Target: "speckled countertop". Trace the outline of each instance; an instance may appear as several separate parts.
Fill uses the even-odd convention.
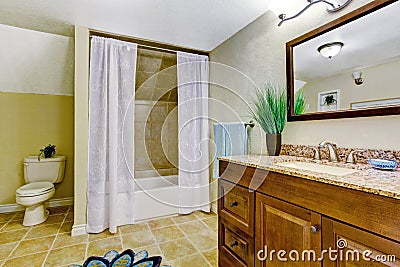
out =
[[[326,161],[321,161],[303,157],[287,156],[281,156],[275,157],[259,155],[245,155],[241,156],[219,157],[218,159],[238,164],[257,168],[307,179],[357,190],[392,198],[399,199],[400,201],[400,168],[393,171],[383,171],[372,168],[370,165],[362,164],[334,163]],[[351,174],[340,176],[294,168],[285,167],[277,165],[275,163],[286,162],[290,162],[291,161],[300,161],[304,162],[317,163],[325,165],[349,168],[360,170]]]

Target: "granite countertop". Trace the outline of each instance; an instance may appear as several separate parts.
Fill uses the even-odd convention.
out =
[[[303,157],[287,156],[281,156],[275,157],[260,155],[244,155],[240,156],[220,157],[217,159],[246,166],[262,169],[293,176],[343,187],[353,189],[396,199],[400,199],[400,170],[399,168],[393,171],[385,171],[374,169],[370,165],[364,164],[333,163],[325,160],[321,161]],[[351,174],[340,176],[294,168],[284,167],[275,164],[277,163],[284,162],[289,162],[291,161],[298,161],[314,163],[325,165],[355,169],[360,170]]]

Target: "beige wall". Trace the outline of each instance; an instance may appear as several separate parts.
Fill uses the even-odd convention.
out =
[[[0,155],[0,181],[2,185],[0,188],[0,204],[10,204],[15,203],[15,193],[16,189],[24,184],[22,161],[25,156],[32,155],[38,155],[40,150],[43,146],[51,143],[56,145],[56,154],[67,155],[67,161],[64,181],[56,186],[56,193],[54,198],[65,198],[73,196],[73,96],[67,96],[46,95],[32,94],[10,93],[0,92],[0,116],[1,120],[0,145],[2,151]]]
[[[73,196],[73,98],[73,55],[74,47],[72,38],[1,25],[0,32],[2,39],[0,46],[0,135],[0,145],[2,152],[0,156],[0,204],[15,204],[15,190],[24,184],[22,162],[23,158],[29,155],[38,155],[41,148],[49,143],[56,145],[56,153],[68,156],[64,181],[56,186],[56,193],[54,198],[69,198]]]
[[[294,20],[285,22],[281,27],[277,27],[278,20],[272,12],[268,12],[263,15],[212,51],[210,55],[210,61],[215,62],[210,65],[210,79],[213,84],[210,89],[210,115],[213,119],[225,122],[242,120],[246,121],[250,120],[249,109],[255,86],[259,86],[268,81],[282,85],[286,84],[285,67],[285,43],[350,11],[369,2],[368,0],[354,1],[342,11],[335,14],[327,14],[325,5],[316,5]],[[283,143],[296,144],[315,145],[324,140],[330,140],[344,147],[376,148],[400,150],[400,143],[397,136],[400,131],[400,116],[360,118],[302,122],[292,122],[288,123],[283,133]],[[249,139],[250,153],[257,154],[266,154],[265,143],[265,135],[258,126],[250,130]],[[216,199],[217,193],[216,186],[212,186],[212,197]]]
[[[251,98],[251,92],[254,88],[243,78],[245,74],[258,85],[266,81],[285,84],[285,43],[292,39],[332,20],[368,2],[364,1],[354,1],[343,11],[333,15],[326,13],[324,5],[317,5],[296,19],[285,23],[280,27],[276,26],[278,19],[269,11],[211,52],[211,60],[229,65],[243,73],[242,75],[235,75],[227,68],[211,66],[211,81],[232,89],[233,93],[229,93],[221,86],[211,86],[211,97],[222,101],[233,108],[241,118],[248,119],[248,110],[246,104]],[[283,143],[316,145],[322,140],[331,140],[340,146],[351,147],[393,149],[400,150],[400,143],[397,139],[397,134],[400,130],[400,116],[388,116],[384,117],[378,117],[299,122],[289,122],[283,133]],[[251,142],[251,153],[259,153],[261,145],[265,143],[263,134],[256,128],[250,136]],[[211,109],[211,115],[220,118],[224,121],[232,120],[236,115],[214,105]],[[241,96],[244,100],[240,100],[234,94]]]
[[[318,111],[318,93],[321,92],[340,89],[340,105],[337,109],[350,109],[351,102],[356,102],[400,97],[399,87],[393,86],[393,79],[389,77],[396,77],[400,69],[400,60],[396,60],[391,62],[357,70],[362,72],[362,76],[365,82],[361,85],[356,85],[352,76],[352,71],[335,75],[321,79],[314,80],[307,83],[303,86],[306,99],[306,103],[310,105],[306,113]]]
[[[85,234],[85,227],[87,219],[86,213],[87,207],[87,193],[88,171],[88,108],[89,68],[89,32],[88,28],[76,26],[75,29],[75,78],[74,103],[75,117],[74,115],[75,126],[74,137],[75,141],[74,145],[75,149],[74,190],[74,223],[72,233],[72,235]]]

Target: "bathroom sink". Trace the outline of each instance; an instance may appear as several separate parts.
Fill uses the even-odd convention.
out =
[[[296,169],[306,170],[316,172],[329,174],[331,175],[342,176],[354,173],[359,171],[360,170],[345,168],[333,166],[330,166],[314,163],[296,161],[292,161],[290,162],[285,162],[275,163],[275,165],[283,167],[295,168]]]

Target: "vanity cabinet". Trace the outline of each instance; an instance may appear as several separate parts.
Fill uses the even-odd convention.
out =
[[[278,200],[260,193],[256,193],[256,247],[255,251],[265,250],[262,254],[258,255],[265,258],[265,261],[256,260],[256,266],[260,267],[269,266],[278,266],[285,265],[283,261],[278,261],[277,257],[277,253],[270,253],[273,251],[285,250],[287,253],[280,258],[288,258],[288,252],[295,250],[300,252],[306,250],[321,251],[321,215],[308,210],[283,201]],[[289,262],[286,266],[305,266],[304,262]],[[317,261],[306,265],[309,266],[322,266]]]
[[[400,201],[396,199],[293,176],[250,167],[225,161],[220,161],[219,198],[218,202],[219,234],[219,267],[254,266],[258,267],[271,266],[307,266],[312,267],[321,266],[350,267],[365,266],[400,266],[400,230],[399,215]],[[320,255],[323,250],[338,249],[338,239],[344,240],[345,245],[337,254],[349,254],[350,260],[331,259],[327,253]],[[351,260],[351,253],[354,249],[363,252],[367,250],[372,252],[365,255],[371,260],[364,260],[360,253],[360,261]],[[302,252],[311,250],[315,252],[316,261],[302,261]],[[388,257],[396,257],[396,261],[376,262],[376,255],[384,255]],[[300,261],[291,261],[288,254],[292,251],[298,251]],[[289,259],[286,263],[277,259],[279,250],[283,250],[287,253],[279,256]],[[259,257],[268,259],[259,261]],[[292,258],[296,258],[296,254],[292,254]],[[308,253],[304,256],[308,260]],[[272,259],[270,257],[273,250]]]

